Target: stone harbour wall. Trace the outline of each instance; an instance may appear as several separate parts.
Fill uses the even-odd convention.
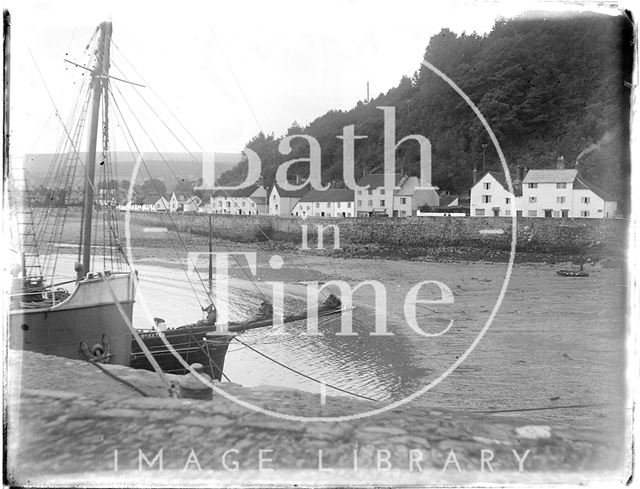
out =
[[[492,250],[509,250],[512,237],[512,219],[500,217],[445,217],[373,218],[312,218],[236,215],[211,215],[215,237],[245,242],[275,240],[301,244],[305,226],[310,249],[317,246],[318,228],[324,227],[324,249],[333,248],[333,226],[338,227],[341,245],[362,245],[373,244],[399,248],[468,247]],[[626,249],[628,220],[624,219],[580,219],[518,218],[516,226],[517,250],[527,252],[571,254],[585,253],[619,258],[623,257]],[[208,215],[181,215],[177,214],[172,216],[174,230],[199,235],[208,235]],[[160,216],[149,214],[136,214],[134,220],[146,225],[157,221]]]

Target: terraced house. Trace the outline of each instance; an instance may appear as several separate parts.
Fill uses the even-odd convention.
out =
[[[357,217],[366,217],[384,215],[392,217],[403,217],[415,215],[417,210],[423,205],[438,206],[440,198],[436,187],[428,188],[420,188],[418,177],[402,175],[397,172],[394,176],[395,185],[391,187],[385,186],[385,174],[371,174],[363,176],[357,183],[358,186],[369,187],[365,190],[356,190],[355,195],[355,208]]]
[[[559,159],[556,169],[534,169],[527,172],[520,185],[517,178],[513,181],[515,194],[509,192],[504,173],[489,171],[471,188],[471,216],[482,216],[508,217],[512,215],[512,200],[515,205],[517,216],[559,218],[613,218],[617,211],[616,198],[580,175],[578,169],[564,169],[563,159]]]
[[[349,189],[329,189],[325,191],[319,191],[314,189],[310,191],[303,197],[298,202],[294,207],[291,214],[300,217],[355,217],[354,204],[354,192]]]
[[[267,190],[261,185],[253,184],[255,185],[233,190],[218,190],[211,196],[209,206],[210,212],[220,214],[251,215],[262,215],[267,214],[268,210],[267,201]]]

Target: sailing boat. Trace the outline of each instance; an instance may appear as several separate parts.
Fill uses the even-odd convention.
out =
[[[173,373],[185,373],[184,363],[200,363],[207,366],[212,377],[222,379],[225,358],[229,344],[238,333],[274,325],[273,308],[265,302],[257,315],[246,321],[218,325],[214,320],[203,321],[163,331],[157,328],[138,331],[133,328],[132,321],[137,275],[128,262],[118,235],[116,201],[101,190],[96,200],[96,180],[98,131],[101,127],[101,166],[104,184],[110,176],[109,125],[109,111],[110,79],[131,83],[109,75],[112,24],[105,21],[96,28],[97,45],[91,52],[93,68],[71,63],[91,72],[86,103],[79,107],[76,128],[73,132],[65,129],[63,137],[69,150],[61,160],[61,183],[47,200],[48,206],[37,224],[33,211],[25,206],[26,180],[13,176],[12,204],[19,221],[13,233],[20,238],[21,268],[15,273],[10,312],[10,347],[98,363],[109,363],[147,369],[160,369]],[[60,249],[50,247],[60,243],[67,214],[69,196],[78,166],[84,166],[84,194],[75,280],[58,282],[54,281],[55,259],[48,277],[44,272],[45,267],[41,264],[37,237],[50,230],[49,251],[56,256]],[[102,271],[95,270],[98,261],[92,252],[96,247],[92,235],[98,207],[103,219]],[[343,313],[340,301],[332,294],[318,310],[318,318]],[[84,124],[88,118],[89,124],[86,162],[82,163],[79,150]],[[307,320],[306,313],[284,316],[282,323]],[[71,283],[75,286],[69,294],[59,286]],[[216,310],[212,302],[209,311]],[[108,255],[110,268],[106,268]]]
[[[66,185],[73,182],[80,158],[78,148],[87,114],[90,123],[85,168],[84,197],[78,253],[80,259],[76,264],[76,277],[73,290],[68,293],[59,287],[65,283],[55,283],[53,273],[49,277],[45,276],[38,247],[37,231],[44,228],[55,236],[62,232],[60,224],[66,217],[65,201],[69,190],[60,186],[57,198],[51,197],[47,211],[37,227],[33,211],[26,204],[26,180],[22,181],[19,176],[11,175],[13,187],[10,191],[13,215],[17,220],[13,228],[18,237],[21,259],[21,269],[14,272],[9,319],[9,347],[23,349],[70,358],[90,359],[124,365],[130,364],[131,336],[127,323],[131,318],[135,296],[135,276],[129,271],[95,270],[92,258],[92,238],[96,181],[97,134],[100,124],[101,106],[103,119],[107,117],[104,103],[107,98],[111,23],[105,22],[98,27],[99,36],[86,104],[80,112],[80,122],[74,134],[66,134],[71,150],[63,164],[61,178]],[[117,236],[111,236],[117,244]]]

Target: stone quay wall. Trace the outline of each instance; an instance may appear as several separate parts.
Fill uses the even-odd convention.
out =
[[[478,248],[492,250],[510,250],[513,219],[501,217],[421,217],[395,218],[384,217],[374,218],[309,218],[248,215],[234,215],[212,214],[211,219],[215,237],[242,242],[257,242],[269,239],[301,244],[305,225],[309,249],[317,247],[318,228],[324,225],[324,249],[333,249],[334,226],[338,227],[341,246],[374,244],[402,248],[429,248],[441,246]],[[516,224],[517,250],[526,252],[572,254],[588,253],[605,255],[620,258],[624,256],[626,248],[628,219],[586,219],[518,218]],[[175,214],[171,216],[173,230],[205,236],[209,233],[208,215],[194,214]],[[157,223],[159,216],[151,214],[135,214],[134,221],[143,224]]]

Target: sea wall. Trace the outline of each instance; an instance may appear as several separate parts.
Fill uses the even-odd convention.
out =
[[[439,217],[379,218],[311,218],[303,219],[295,217],[217,215],[213,214],[211,220],[214,236],[239,241],[265,241],[269,239],[302,244],[305,228],[309,249],[317,246],[318,229],[324,226],[324,248],[333,249],[333,237],[335,228],[339,229],[340,246],[375,244],[401,248],[430,248],[439,246],[468,247],[496,250],[509,250],[512,238],[513,219],[498,217]],[[618,258],[625,255],[628,220],[621,219],[580,219],[518,218],[516,224],[517,251],[545,253],[578,254],[585,253],[597,255],[601,253]],[[208,235],[208,215],[176,215],[170,216],[173,229],[198,235]],[[142,224],[157,223],[161,216],[149,214],[136,214],[133,221]]]

